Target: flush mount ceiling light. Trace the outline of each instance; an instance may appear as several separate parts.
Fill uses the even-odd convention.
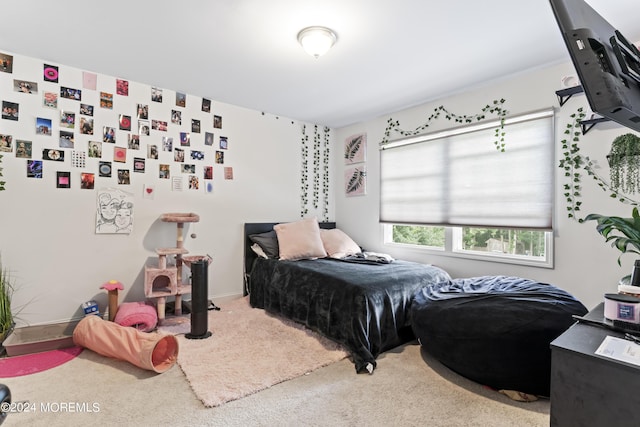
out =
[[[317,59],[324,54],[334,45],[337,40],[336,34],[328,28],[319,26],[313,26],[302,29],[297,36],[298,41],[306,52]]]

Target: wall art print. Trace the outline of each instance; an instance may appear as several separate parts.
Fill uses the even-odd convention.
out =
[[[361,196],[366,194],[366,165],[362,164],[363,165],[359,165],[351,167],[347,167],[344,174],[345,186],[345,192],[346,196]]]
[[[367,140],[366,133],[361,133],[359,134],[353,135],[346,139],[344,145],[344,157],[346,165],[361,163],[366,160],[366,148]]]
[[[132,194],[116,189],[106,188],[98,190],[97,197],[96,234],[129,234],[132,232],[134,219],[134,200]]]

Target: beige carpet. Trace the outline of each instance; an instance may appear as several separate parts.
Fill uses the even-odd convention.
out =
[[[221,311],[208,311],[208,326],[213,335],[205,340],[191,340],[179,335],[180,348],[178,362],[194,392],[206,407],[213,407],[260,391],[282,382],[305,374],[345,358],[348,353],[335,343],[293,322],[268,314],[264,310],[251,308],[246,297],[223,304]]]

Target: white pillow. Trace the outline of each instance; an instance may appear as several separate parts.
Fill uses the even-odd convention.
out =
[[[361,253],[360,247],[345,233],[341,230],[336,228],[337,229],[321,229],[320,234],[325,250],[330,258],[343,258],[350,255]]]
[[[320,230],[317,218],[313,217],[294,222],[278,224],[274,226],[278,241],[280,260],[291,260],[321,258],[327,256],[320,235]]]

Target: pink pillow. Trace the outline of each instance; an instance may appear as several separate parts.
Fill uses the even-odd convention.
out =
[[[274,227],[278,240],[280,260],[291,260],[321,258],[327,256],[320,235],[320,230],[317,218],[313,217],[294,222],[278,224]]]
[[[320,232],[324,247],[329,257],[336,258],[343,258],[350,255],[354,255],[360,253],[361,251],[360,247],[345,233],[339,229],[322,229]]]

